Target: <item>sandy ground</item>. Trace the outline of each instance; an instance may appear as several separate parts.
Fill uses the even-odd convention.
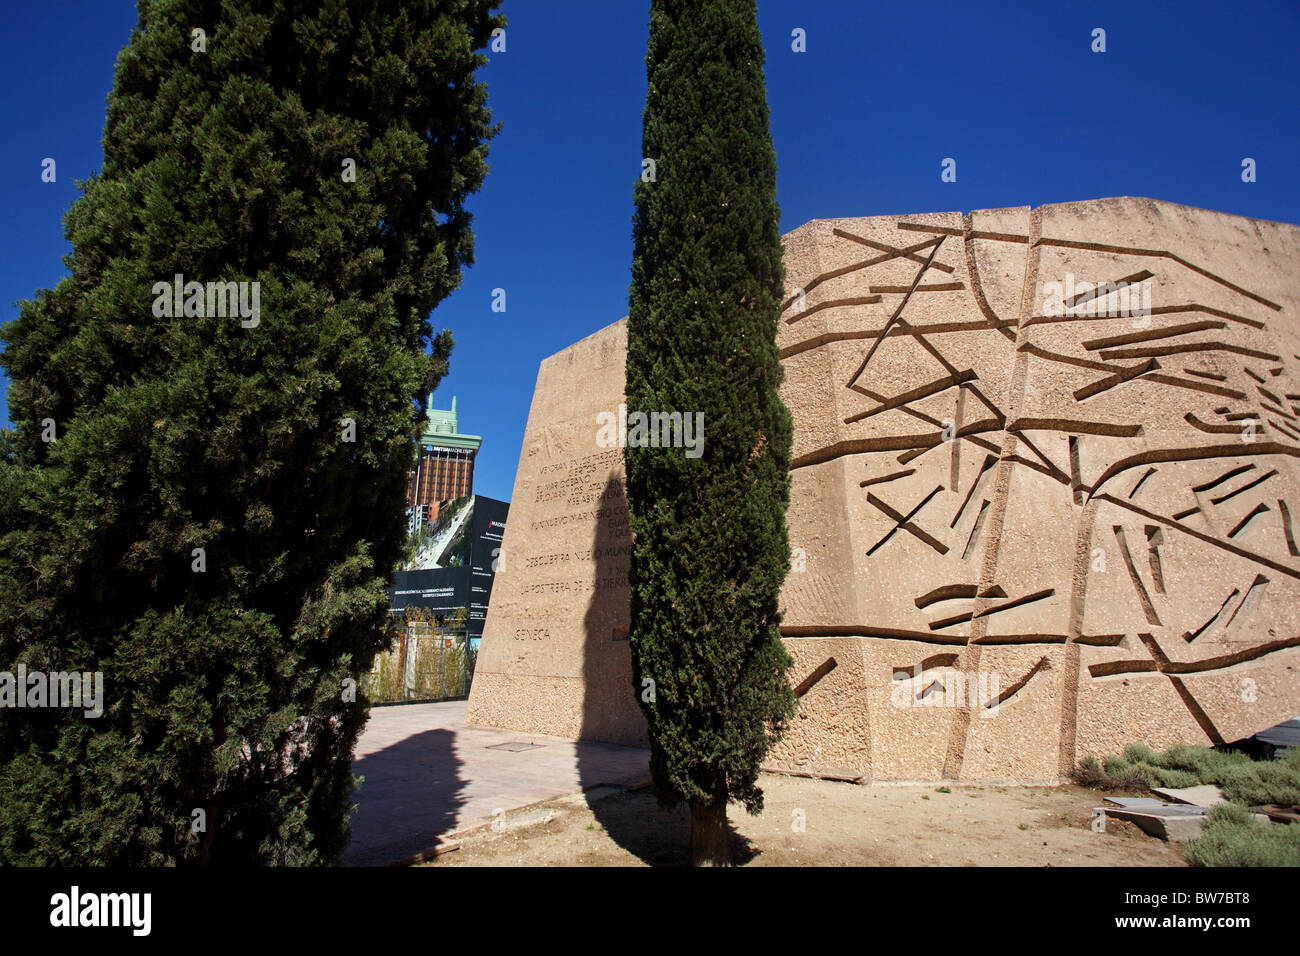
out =
[[[765,774],[761,782],[767,798],[764,813],[752,818],[737,804],[728,812],[739,863],[762,866],[1185,866],[1180,847],[1146,836],[1130,824],[1107,820],[1105,833],[1092,831],[1092,808],[1102,805],[1102,794],[1074,785],[1053,788],[955,784],[947,794],[934,785],[870,786]],[[493,826],[453,836],[462,846],[423,865],[432,866],[607,866],[684,865],[688,831],[685,811],[661,812],[650,790],[631,792],[601,787],[587,794],[553,800],[510,813]]]

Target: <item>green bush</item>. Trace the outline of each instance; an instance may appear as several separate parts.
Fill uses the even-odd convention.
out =
[[[1136,743],[1127,746],[1123,752],[1124,759],[1133,764],[1154,764],[1160,756],[1146,744]]]
[[[1202,782],[1197,774],[1185,770],[1156,768],[1155,775],[1159,786],[1166,788],[1185,788],[1197,786]]]
[[[1300,748],[1293,748],[1284,760],[1256,761],[1242,753],[1180,744],[1161,754],[1142,744],[1132,744],[1125,748],[1123,754],[1107,756],[1100,763],[1094,758],[1084,758],[1074,776],[1078,783],[1103,789],[1149,789],[1153,787],[1183,788],[1206,784],[1218,784],[1229,801],[1246,805],[1300,803]]]
[[[1104,772],[1108,778],[1107,787],[1113,789],[1148,789],[1156,784],[1154,768],[1144,762],[1134,763],[1125,756],[1109,756],[1103,759]]]
[[[1201,836],[1187,845],[1186,854],[1191,865],[1226,867],[1255,866],[1300,866],[1300,824],[1268,824],[1259,820],[1245,808],[1232,803],[1215,806],[1209,813]]]
[[[1120,754],[1098,759],[1086,756],[1073,774],[1077,783],[1103,790],[1144,790],[1153,787],[1183,788],[1206,784],[1218,785],[1229,802],[1215,807],[1208,815],[1202,835],[1184,848],[1188,859],[1195,866],[1300,866],[1300,824],[1269,824],[1258,819],[1246,808],[1263,804],[1300,804],[1300,748],[1291,748],[1284,759],[1256,761],[1244,753],[1180,744],[1161,754],[1142,744],[1131,744]]]

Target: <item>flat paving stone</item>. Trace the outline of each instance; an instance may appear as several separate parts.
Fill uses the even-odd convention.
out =
[[[1152,792],[1168,801],[1186,804],[1207,809],[1225,801],[1222,791],[1217,785],[1201,785],[1187,788],[1152,788]]]
[[[1105,802],[1121,807],[1131,809],[1145,807],[1156,807],[1164,805],[1166,802],[1155,798],[1145,797],[1106,797]]]
[[[489,728],[465,726],[466,700],[372,708],[370,719],[357,744],[352,772],[366,779],[353,796],[359,807],[351,820],[353,837],[342,864],[360,866],[388,865],[433,848],[441,837],[494,819],[500,809],[508,826],[514,810],[604,785],[625,788],[642,783],[649,775],[649,752],[645,749]],[[501,749],[502,744],[537,744],[530,749]]]

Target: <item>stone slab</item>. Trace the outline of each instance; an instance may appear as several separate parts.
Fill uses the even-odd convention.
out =
[[[1148,797],[1105,797],[1106,802],[1125,809],[1134,809],[1160,807],[1167,804],[1165,801]]]
[[[1221,789],[1214,785],[1202,785],[1188,788],[1151,788],[1153,792],[1167,801],[1195,806],[1207,809],[1217,804],[1226,802]]]
[[[1105,814],[1112,818],[1132,822],[1148,834],[1172,842],[1183,842],[1196,839],[1203,828],[1205,809],[1195,807],[1165,804],[1157,807],[1145,807],[1141,809],[1105,808]]]

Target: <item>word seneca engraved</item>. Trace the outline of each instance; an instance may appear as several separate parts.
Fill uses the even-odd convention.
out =
[[[698,458],[702,455],[704,439],[704,414],[700,412],[693,413],[671,412],[627,412],[627,404],[620,404],[617,412],[601,411],[595,417],[598,425],[597,444],[603,448],[619,447],[686,448],[686,458]]]
[[[255,328],[260,322],[260,282],[185,282],[183,274],[177,273],[172,284],[162,280],[154,284],[151,291],[155,297],[152,308],[154,317],[240,317],[242,328]]]

